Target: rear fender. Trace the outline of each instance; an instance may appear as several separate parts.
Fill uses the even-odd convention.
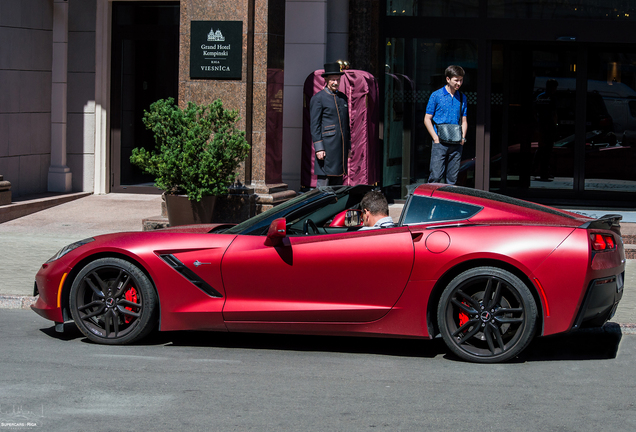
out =
[[[521,279],[530,290],[537,306],[540,312],[538,317],[537,328],[541,329],[540,334],[543,334],[543,325],[545,313],[545,307],[536,287],[531,281],[531,277],[519,268],[509,262],[494,258],[480,258],[461,262],[450,268],[440,277],[431,292],[427,305],[427,323],[429,335],[433,337],[439,334],[439,330],[437,324],[437,306],[443,291],[450,282],[457,276],[463,272],[472,268],[485,266],[498,268],[508,271]]]

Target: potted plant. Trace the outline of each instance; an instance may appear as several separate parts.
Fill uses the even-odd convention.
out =
[[[192,223],[211,223],[216,196],[226,195],[229,187],[235,182],[239,165],[247,157],[250,146],[245,138],[245,132],[237,129],[236,124],[240,118],[237,111],[224,109],[221,100],[217,99],[211,105],[199,105],[190,101],[185,109],[178,108],[173,98],[159,100],[150,105],[150,111],[145,111],[143,121],[146,127],[154,133],[155,145],[154,151],[149,151],[144,148],[134,148],[130,159],[132,163],[140,167],[146,172],[155,176],[155,185],[164,191],[170,226]]]

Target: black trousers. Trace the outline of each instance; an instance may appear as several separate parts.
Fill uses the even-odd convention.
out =
[[[317,178],[316,186],[318,187],[323,186],[333,186],[342,185],[343,183],[343,176],[320,176],[320,174]]]

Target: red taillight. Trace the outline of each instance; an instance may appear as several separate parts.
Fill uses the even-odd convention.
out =
[[[592,250],[596,251],[611,250],[616,248],[616,244],[612,235],[604,234],[592,233],[590,235],[592,247]]]
[[[591,234],[592,245],[592,249],[595,250],[603,250],[606,248],[606,244],[603,239],[603,236],[600,234]]]

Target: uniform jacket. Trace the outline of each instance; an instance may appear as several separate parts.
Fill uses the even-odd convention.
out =
[[[327,154],[322,161],[315,158],[314,171],[315,175],[339,176],[347,173],[348,156],[351,146],[349,119],[347,97],[341,92],[332,93],[327,87],[314,95],[310,101],[310,117],[311,121],[310,128],[315,152],[324,150]]]

